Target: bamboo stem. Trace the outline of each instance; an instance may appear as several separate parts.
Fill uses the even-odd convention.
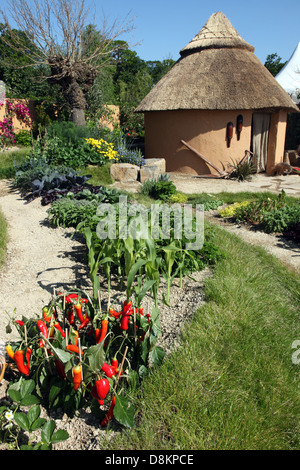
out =
[[[115,393],[119,380],[123,367],[126,355],[127,355],[128,347],[127,345],[125,349],[125,350],[119,370],[116,382],[114,389],[114,391]]]
[[[99,306],[100,314],[102,313],[101,300],[101,295],[99,289],[98,291],[98,302]]]

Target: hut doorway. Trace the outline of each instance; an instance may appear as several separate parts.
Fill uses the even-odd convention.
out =
[[[253,113],[252,124],[252,150],[254,157],[254,164],[258,173],[266,171],[267,164],[268,146],[270,127],[271,114],[267,113]]]

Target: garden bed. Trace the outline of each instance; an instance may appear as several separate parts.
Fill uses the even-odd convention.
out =
[[[255,227],[245,224],[234,222],[236,221],[221,218],[218,211],[208,211],[206,216],[210,222],[218,225],[224,229],[238,236],[248,243],[253,245],[260,246],[284,263],[286,265],[296,270],[300,270],[300,245],[282,236],[282,234],[267,234]]]
[[[204,270],[196,273],[195,272],[192,279],[187,276],[183,278],[183,284],[181,289],[179,286],[179,280],[176,278],[171,288],[171,301],[169,306],[160,301],[160,322],[162,330],[162,335],[158,344],[164,348],[166,355],[170,354],[180,347],[180,335],[184,325],[191,321],[197,310],[205,301],[203,288],[205,280],[212,275],[212,271],[209,267]],[[43,408],[41,416],[46,418],[50,418],[54,420],[58,429],[67,431],[69,435],[69,439],[54,446],[54,450],[102,450],[103,444],[107,439],[106,429],[101,428],[99,419],[91,413],[89,408],[79,410],[74,414],[67,414],[61,409],[53,410],[48,413]],[[109,439],[112,439],[123,430],[118,423],[113,421],[110,427]],[[5,378],[10,376],[9,370],[7,370],[6,375],[0,386],[0,399],[4,397],[9,383]],[[118,290],[118,284],[112,283],[111,298],[111,302],[115,298],[119,299],[122,298],[122,292]],[[143,305],[148,306],[152,306],[153,302],[152,298],[146,295],[144,299]],[[105,282],[103,279],[100,285],[103,285],[103,302],[107,302],[107,295],[105,287]],[[162,296],[166,294],[166,287],[163,280],[160,292],[160,300],[162,300]],[[6,444],[0,445],[0,450],[4,450],[8,447]]]

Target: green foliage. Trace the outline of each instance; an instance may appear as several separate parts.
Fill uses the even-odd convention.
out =
[[[151,233],[143,237],[151,225],[151,212],[148,213],[148,228],[143,222],[141,227],[141,221],[139,215],[130,215],[130,205],[122,207],[122,212],[126,210],[126,221],[122,213],[122,223],[119,218],[120,205],[116,204],[113,209],[116,216],[114,237],[109,237],[103,240],[97,231],[106,224],[105,216],[94,215],[83,219],[76,229],[84,234],[90,255],[91,277],[93,284],[98,281],[97,274],[100,266],[104,266],[103,270],[109,287],[113,273],[118,276],[119,282],[124,283],[132,266],[137,262],[143,261],[139,267],[140,282],[144,285],[151,283],[151,290],[157,306],[157,294],[161,276],[165,277],[169,287],[175,276],[180,277],[180,284],[184,275],[203,269],[209,265],[213,265],[223,256],[222,251],[217,248],[214,242],[214,231],[207,228],[203,247],[198,250],[189,250],[185,247],[191,240],[184,229],[181,239],[175,234],[174,221],[174,212],[170,212],[170,230],[162,235],[166,227],[160,226],[158,235],[153,238]],[[125,228],[121,225],[125,224],[128,238],[120,237],[120,231]],[[196,220],[193,216],[192,223],[193,234],[196,234]],[[129,234],[132,229],[136,231],[134,240]],[[181,226],[184,227],[184,219]],[[126,292],[129,297],[130,292]]]
[[[17,166],[24,162],[30,153],[30,148],[25,148],[14,151],[1,152],[0,157],[0,179],[7,179],[15,177],[16,166]]]
[[[27,380],[21,377],[18,381],[10,384],[7,392],[8,396],[4,406],[0,406],[0,441],[9,444],[19,450],[52,450],[54,444],[65,440],[69,438],[68,432],[62,430],[56,430],[56,425],[55,421],[46,419],[40,417],[41,413],[40,400],[33,392],[35,391],[35,383],[33,379]],[[40,431],[40,441],[37,436],[37,431]],[[21,407],[25,407],[27,411],[21,411]],[[28,444],[22,444],[26,439]]]
[[[145,180],[141,187],[140,191],[142,195],[152,197],[150,196],[152,192],[153,190],[154,192],[155,183],[156,185],[156,180],[152,179]]]
[[[16,134],[15,135],[15,144],[20,146],[23,147],[31,147],[32,145],[32,136],[30,131],[25,130],[21,130]]]
[[[61,197],[52,203],[50,208],[48,211],[48,218],[50,225],[56,227],[60,226],[65,227],[72,227],[76,228],[78,224],[84,221],[88,225],[92,224],[92,222],[96,215],[97,209],[100,203],[114,203],[118,200],[120,193],[114,189],[107,188],[103,186],[98,191],[96,194],[87,189],[85,189],[76,194],[69,192],[66,197]]]
[[[219,211],[220,216],[223,218],[232,218],[236,215],[238,219],[239,218],[239,214],[243,211],[250,205],[250,201],[245,201],[243,202],[237,202],[226,207],[220,210]]]
[[[193,206],[199,205],[203,205],[204,211],[215,210],[216,210],[225,203],[224,202],[224,201],[216,196],[215,196],[208,194],[202,194],[202,195],[192,198],[190,202],[194,205]]]
[[[151,197],[155,199],[159,199],[163,201],[168,201],[171,196],[177,193],[176,187],[172,181],[157,181],[154,186],[150,193],[150,197]]]
[[[75,227],[84,220],[88,222],[92,220],[96,213],[98,205],[98,202],[94,201],[82,200],[75,200],[67,198],[61,198],[52,203],[51,207],[48,212],[50,225],[56,227],[60,226],[65,227]]]
[[[14,186],[19,188],[23,194],[31,193],[32,197],[40,196],[43,191],[54,189],[65,188],[65,189],[72,188],[73,186],[82,184],[89,179],[87,176],[80,176],[71,168],[60,165],[50,165],[43,159],[37,159],[31,158],[16,167],[16,171],[14,183]]]
[[[64,145],[69,144],[80,145],[83,140],[90,137],[91,130],[88,126],[84,127],[80,126],[76,126],[73,122],[69,121],[55,121],[50,124],[47,128],[47,134],[51,137],[56,137]]]
[[[182,193],[178,192],[175,192],[177,193],[171,195],[169,198],[169,203],[174,204],[178,203],[183,204],[187,202],[188,198],[188,196]]]
[[[247,160],[243,162],[239,161],[235,161],[235,163],[232,159],[232,164],[229,165],[233,168],[233,170],[230,175],[231,178],[235,178],[239,181],[251,181],[252,177],[253,176],[251,176],[254,171],[254,167],[251,161],[247,161]]]
[[[81,167],[85,167],[90,164],[100,165],[104,165],[106,160],[98,153],[96,149],[91,146],[83,139],[79,139],[74,142],[65,140],[62,140],[57,136],[50,137],[47,133],[42,139],[38,139],[32,153],[32,158],[44,158],[49,165],[60,165],[67,166],[74,169]]]
[[[234,217],[239,221],[243,221],[258,226],[267,233],[271,233],[276,232],[281,233],[290,229],[290,227],[296,224],[300,221],[300,204],[298,200],[292,201],[287,200],[285,192],[284,191],[275,198],[261,197],[259,200],[245,203],[235,204],[219,212],[221,216]]]
[[[281,232],[287,231],[290,227],[300,222],[300,203],[292,205],[287,205],[277,209],[276,208],[269,212],[265,212],[263,219],[263,228],[266,233]]]
[[[285,66],[286,62],[282,62],[282,58],[276,53],[272,53],[274,54],[269,54],[267,57],[264,65],[270,72],[274,77],[279,73],[281,69]]]
[[[169,201],[170,197],[174,196],[177,192],[176,188],[173,182],[169,180],[169,174],[161,175],[157,180],[150,180],[152,179],[147,180],[143,183],[141,188],[141,192],[144,196],[148,196],[154,199],[165,201]]]

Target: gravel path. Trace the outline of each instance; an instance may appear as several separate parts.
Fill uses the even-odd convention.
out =
[[[4,332],[8,321],[8,315],[13,315],[16,308],[16,317],[27,316],[40,312],[42,307],[49,301],[54,288],[75,287],[80,278],[86,275],[86,267],[79,261],[85,247],[78,241],[70,238],[72,231],[61,229],[50,229],[45,222],[47,215],[47,207],[42,207],[39,198],[27,205],[17,191],[11,191],[9,182],[2,180],[0,184],[0,207],[7,220],[9,228],[9,239],[6,262],[0,273],[0,342],[6,341],[9,336]]]

